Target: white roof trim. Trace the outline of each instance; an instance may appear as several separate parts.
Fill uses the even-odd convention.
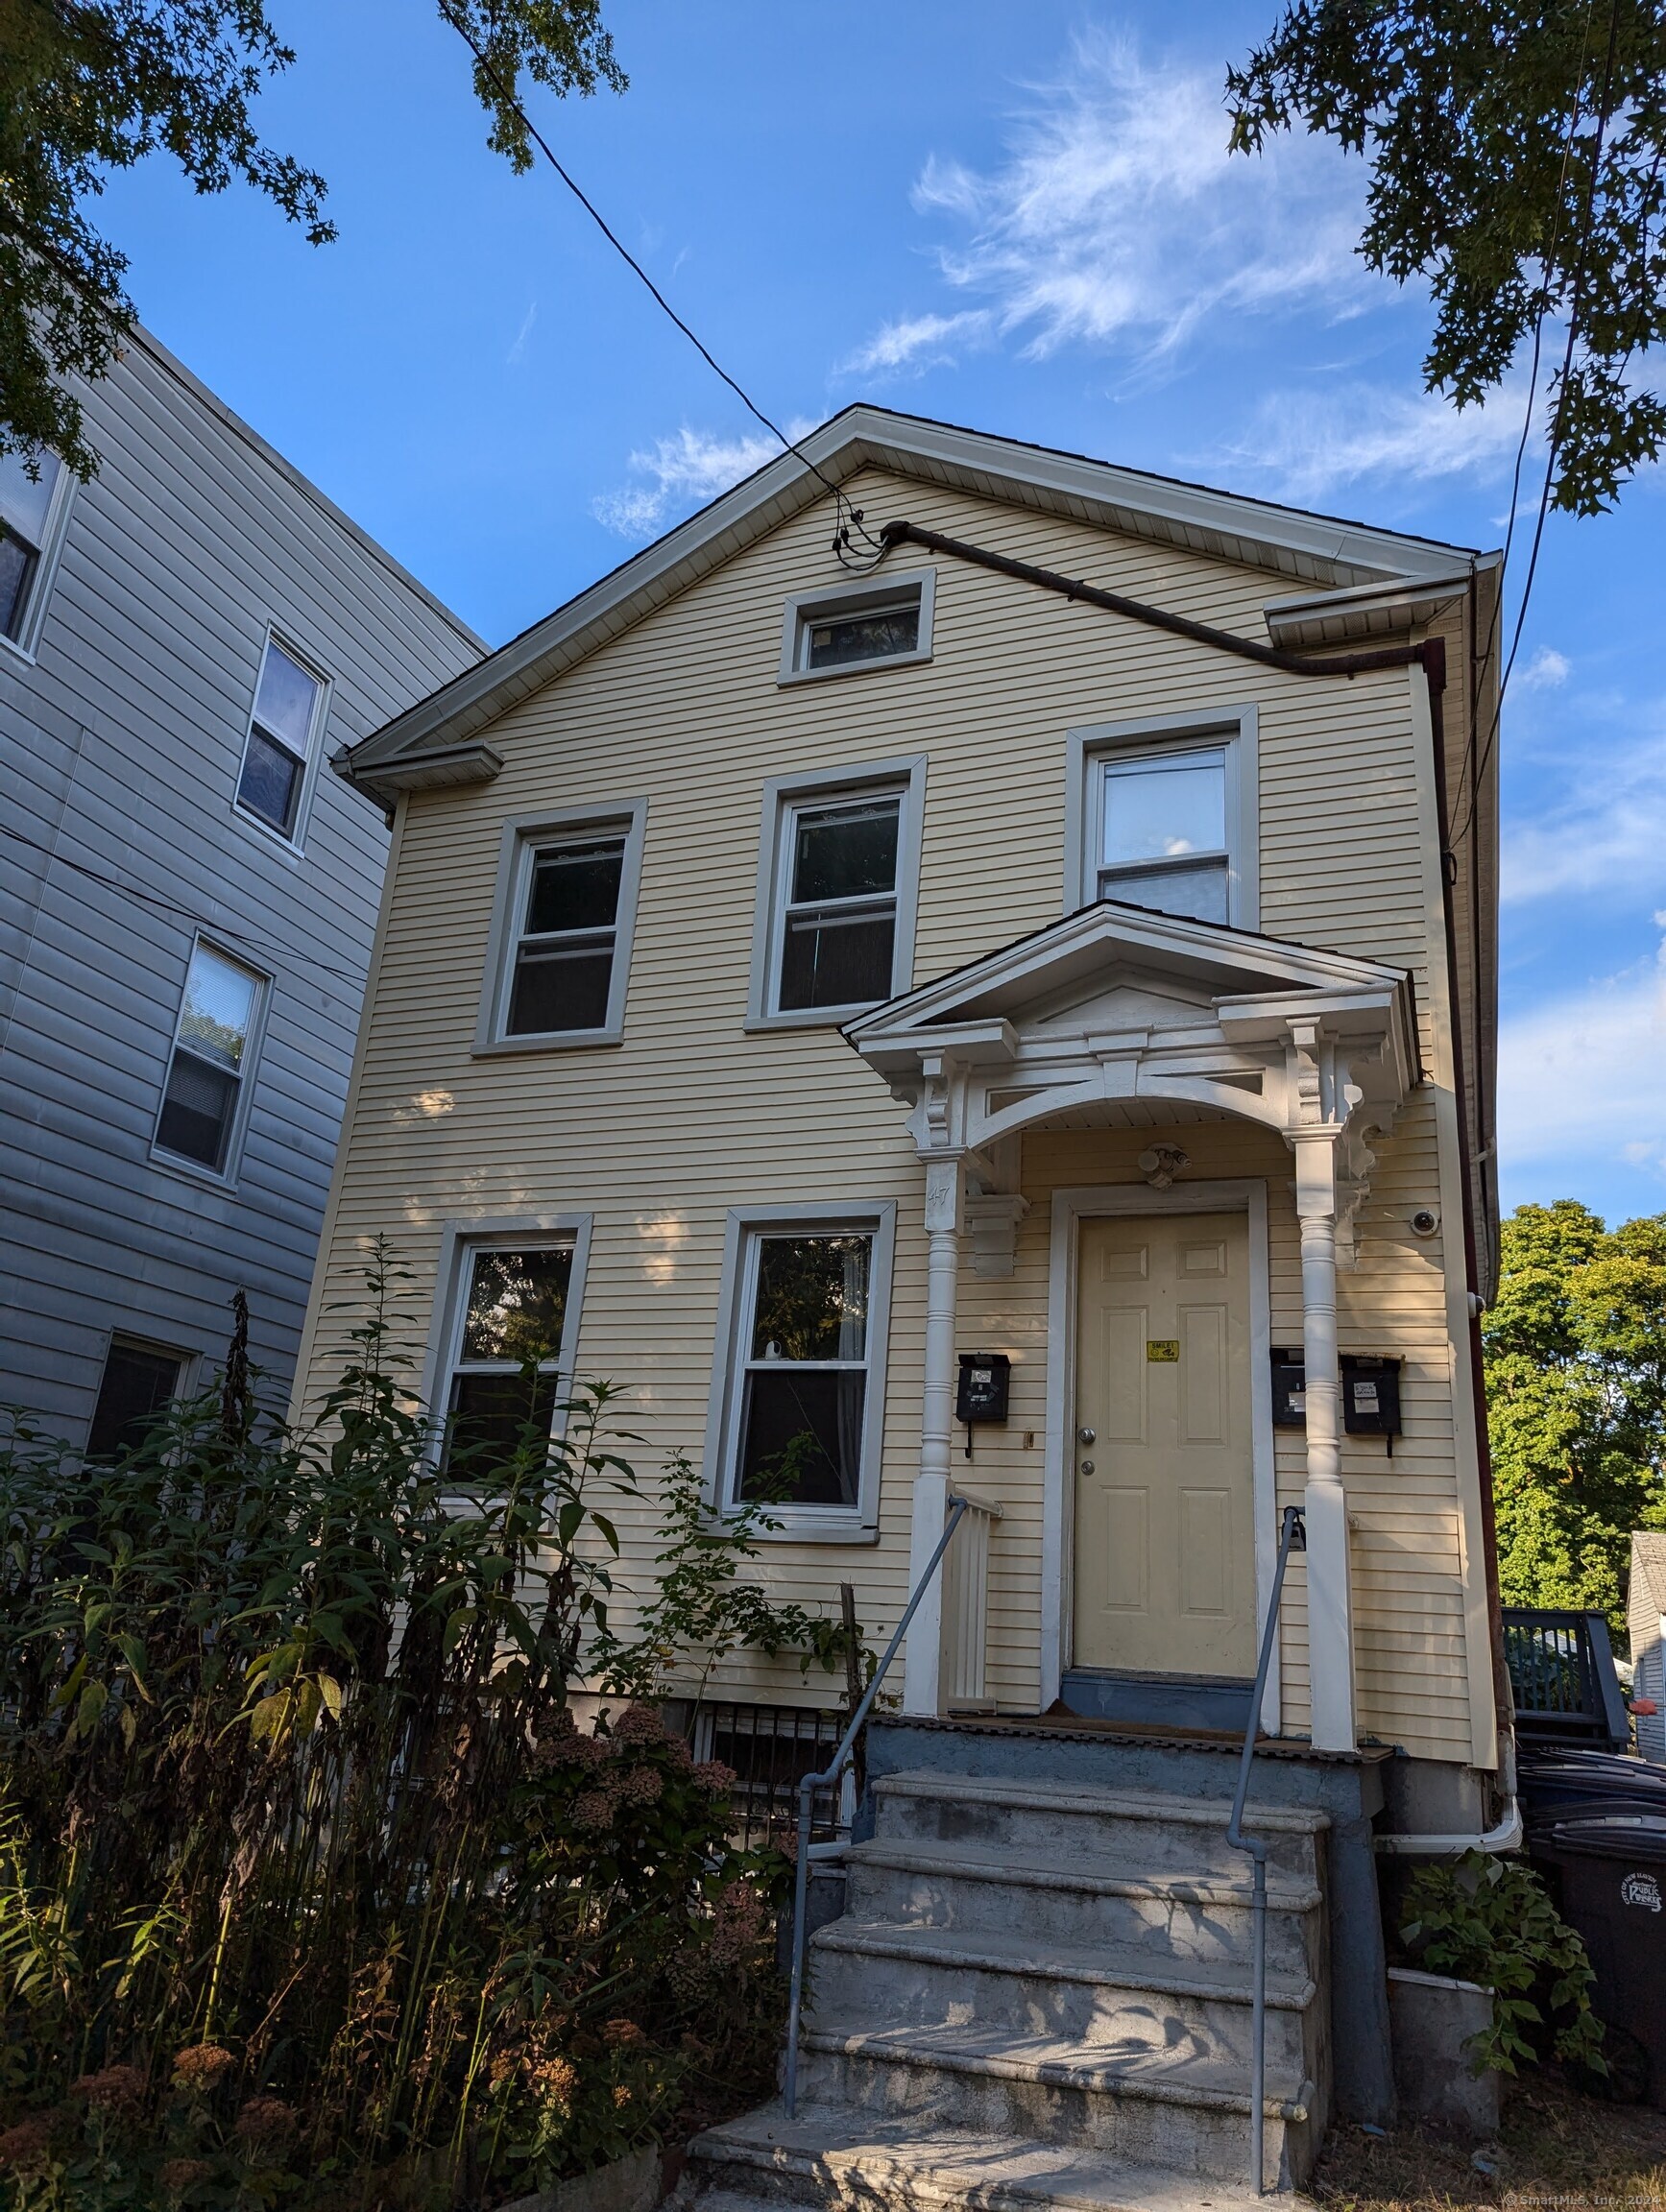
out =
[[[827,492],[822,477],[836,484],[869,467],[1271,570],[1329,588],[1387,583],[1393,587],[1451,576],[1461,549],[877,408],[854,405],[532,628],[335,759],[341,773],[375,791],[378,769],[421,749],[460,746],[501,714]]]

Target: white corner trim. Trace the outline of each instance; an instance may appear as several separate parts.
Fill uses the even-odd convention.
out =
[[[1461,1563],[1471,1762],[1486,1772],[1498,1769],[1500,1751],[1488,1599],[1485,1527],[1477,1430],[1478,1415],[1469,1353],[1470,1309],[1462,1222],[1464,1202],[1460,1119],[1452,1047],[1455,1010],[1451,1004],[1445,937],[1446,918],[1442,880],[1442,845],[1435,781],[1434,723],[1427,674],[1419,665],[1406,670],[1414,742],[1427,952],[1426,969],[1432,1048],[1426,1082],[1434,1096],[1441,1221],[1440,1237],[1451,1377],[1455,1473],[1461,1550]]]
[[[600,802],[517,815],[503,824],[473,1051],[478,1056],[577,1049],[622,1043],[631,961],[642,867],[648,799],[640,797],[607,803]],[[599,1027],[549,1033],[508,1034],[506,1027],[515,947],[519,940],[518,908],[528,850],[539,841],[575,831],[598,831],[615,826],[624,833],[625,843],[615,927],[615,942],[606,1022]]]
[[[1061,1188],[1052,1193],[1048,1310],[1041,1599],[1041,1704],[1044,1711],[1057,1698],[1072,1657],[1074,1581],[1074,1420],[1079,1228],[1083,1218],[1238,1212],[1247,1214],[1249,1273],[1252,1493],[1259,1639],[1276,1562],[1278,1524],[1270,1374],[1270,1298],[1267,1184],[1259,1178],[1181,1182],[1161,1192],[1140,1183]],[[1262,1724],[1270,1735],[1281,1726],[1280,1654],[1276,1639],[1262,1711]]]
[[[857,1509],[782,1505],[769,1508],[780,1528],[760,1533],[761,1541],[861,1544],[877,1542],[885,1415],[890,1306],[895,1246],[896,1200],[821,1201],[731,1208],[726,1217],[720,1290],[702,1462],[705,1495],[712,1511],[722,1516],[734,1510],[727,1496],[738,1439],[736,1429],[746,1241],[751,1233],[786,1227],[838,1234],[865,1227],[874,1235],[868,1314],[868,1388],[864,1407],[860,1486]]]
[[[561,1393],[569,1390],[575,1378],[576,1351],[594,1215],[587,1210],[454,1218],[443,1222],[428,1332],[421,1373],[418,1403],[430,1427],[430,1451],[436,1450],[445,1421],[445,1407],[436,1403],[447,1391],[464,1318],[464,1262],[474,1250],[524,1243],[571,1244],[573,1260],[560,1349],[555,1365]]]
[[[922,663],[931,661],[936,570],[930,567],[918,570],[881,573],[836,587],[789,596],[785,603],[778,684],[784,685],[820,682],[877,670]],[[908,651],[819,668],[805,665],[805,637],[811,624],[833,615],[885,612],[918,602],[919,619],[916,647]]]
[[[780,950],[779,919],[785,902],[785,874],[790,857],[783,831],[790,810],[796,804],[887,791],[901,794],[891,998],[912,986],[928,760],[924,753],[767,779],[763,788],[745,1029],[751,1030],[814,1027],[836,1028],[866,1008],[859,1005],[778,1011],[772,1005]]]
[[[1252,702],[1205,710],[1080,726],[1067,731],[1063,914],[1096,902],[1101,806],[1093,769],[1105,755],[1220,747],[1226,755],[1226,807],[1229,847],[1229,926],[1248,931],[1259,931],[1260,782],[1258,709]]]

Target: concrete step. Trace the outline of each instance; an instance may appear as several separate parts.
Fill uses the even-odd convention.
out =
[[[857,2111],[865,2127],[876,2117],[917,2128],[947,2129],[981,2138],[1032,2140],[1215,2180],[1243,2179],[1248,2160],[1249,2106],[1242,2066],[1195,2054],[1147,2049],[1121,2055],[1041,2034],[1025,2037],[976,2024],[878,2029],[824,2019],[802,2036],[799,2081],[800,2110]],[[1310,2170],[1314,2149],[1315,2094],[1310,2083],[1269,2067],[1265,2124],[1266,2173],[1269,2182]]]
[[[813,1939],[810,1965],[811,2026],[830,2018],[929,2031],[969,2023],[1020,2037],[1040,2035],[1117,2058],[1183,2055],[1248,2073],[1251,2038],[1251,1973],[1246,1960],[1212,1961],[1156,1957],[1133,1947],[1057,1945],[1026,1936],[853,1921],[848,1915],[822,1929]],[[1308,2045],[1318,2030],[1306,2016],[1317,1992],[1311,1977],[1268,1973],[1266,2050],[1269,2071],[1302,2077],[1309,2069]]]
[[[1050,1943],[1126,1946],[1162,1956],[1213,1961],[1248,1958],[1252,1936],[1251,1880],[1246,1870],[1232,1878],[1150,1873],[1139,1860],[1099,1855],[1016,1857],[1002,1846],[946,1845],[930,1841],[878,1839],[853,1847],[848,1856],[847,1913],[854,1920],[917,1924],[1028,1936]],[[1273,1877],[1268,1890],[1268,1957],[1270,1971],[1318,1976],[1325,1954],[1321,1895],[1316,1886]]]
[[[1195,2178],[1050,2142],[1017,2138],[998,2140],[842,2112],[804,2111],[792,2122],[777,2104],[700,2135],[690,2145],[690,2171],[699,2212],[779,2212],[783,2204],[814,2207],[819,2212],[872,2212],[877,2204],[897,2212],[1247,2212],[1268,2202],[1241,2179],[1213,2181],[1201,2196]]]
[[[1018,1859],[1095,1859],[1107,1856],[1137,1862],[1150,1874],[1241,1881],[1251,1863],[1225,1842],[1231,1803],[1155,1791],[1110,1791],[922,1771],[883,1776],[875,1782],[876,1838],[882,1841],[930,1841],[957,1848],[1001,1848]],[[1315,1808],[1254,1805],[1246,1813],[1245,1829],[1268,1844],[1268,1878],[1301,1887],[1319,1886],[1327,1814]]]

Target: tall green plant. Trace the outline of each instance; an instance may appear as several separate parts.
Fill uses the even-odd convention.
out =
[[[298,2208],[485,2205],[654,2138],[680,2106],[697,2113],[764,2085],[777,2008],[764,1907],[781,1866],[729,1849],[728,1772],[697,1766],[647,1705],[627,1705],[599,1737],[574,1728],[567,1698],[589,1641],[609,1639],[615,1500],[637,1492],[605,1386],[573,1390],[554,1434],[529,1421],[507,1456],[480,1444],[436,1463],[428,1421],[408,1400],[395,1349],[398,1279],[379,1254],[346,1371],[314,1427],[292,1431],[257,1410],[239,1341],[219,1390],[173,1410],[129,1452],[85,1466],[19,1421],[0,1445],[0,2204],[21,2208],[287,2203]]]

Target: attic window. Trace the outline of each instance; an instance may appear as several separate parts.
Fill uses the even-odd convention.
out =
[[[932,575],[929,572],[889,579],[883,586],[850,587],[829,594],[800,597],[788,601],[780,679],[784,683],[820,679],[873,668],[905,665],[927,661],[931,655]]]

